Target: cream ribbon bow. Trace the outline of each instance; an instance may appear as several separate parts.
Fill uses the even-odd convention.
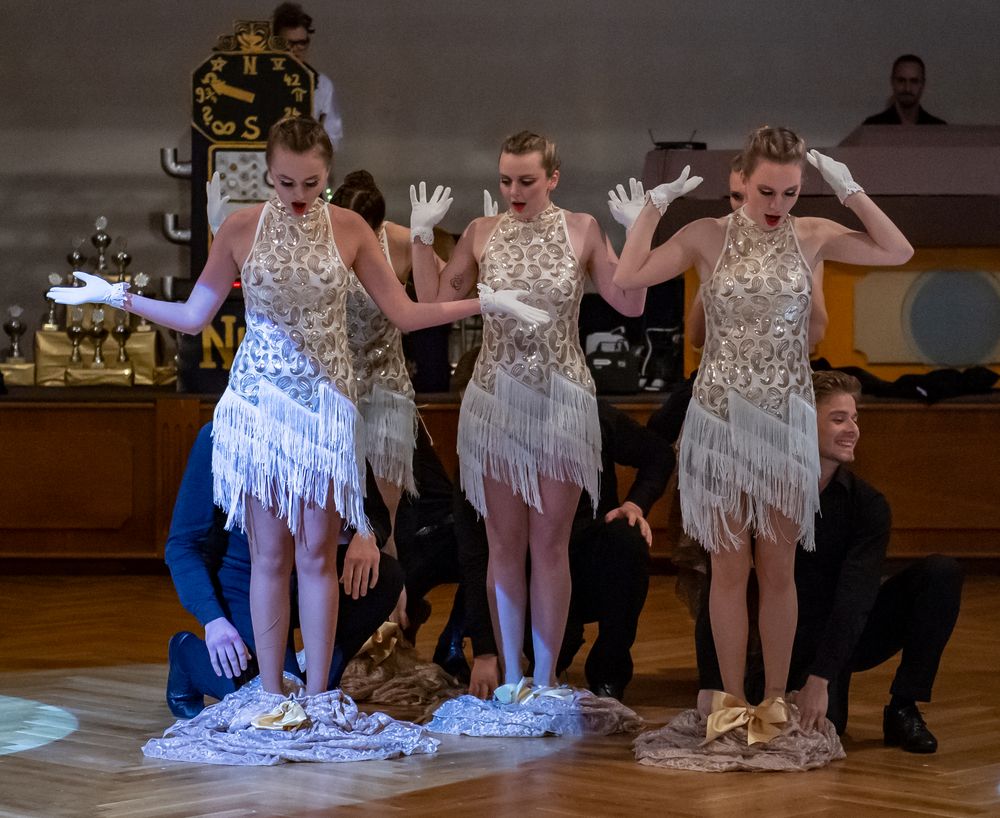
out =
[[[394,622],[386,621],[378,629],[365,643],[358,654],[370,656],[375,665],[380,665],[393,653],[398,643],[404,638],[401,628]]]
[[[257,716],[251,720],[251,726],[258,729],[277,730],[294,730],[307,724],[309,719],[301,705],[292,699],[286,699],[278,704],[272,711]]]
[[[713,693],[712,711],[707,721],[706,739],[702,742],[703,746],[735,728],[746,725],[748,745],[767,742],[781,734],[783,725],[789,720],[788,706],[780,696],[766,699],[757,706],[752,706],[738,697],[719,691]]]

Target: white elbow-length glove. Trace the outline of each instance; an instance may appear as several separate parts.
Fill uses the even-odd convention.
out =
[[[551,322],[551,316],[545,311],[522,302],[522,298],[528,295],[527,291],[519,290],[505,290],[495,291],[486,284],[479,283],[477,287],[482,312],[510,315],[526,325],[545,325]]]
[[[125,298],[130,284],[123,282],[113,284],[109,283],[99,276],[80,271],[74,271],[72,276],[84,282],[84,287],[69,287],[63,286],[50,288],[46,297],[58,303],[68,305],[78,305],[86,303],[104,303],[119,309],[125,309]]]
[[[671,202],[689,193],[702,183],[703,178],[699,176],[690,176],[690,166],[686,165],[678,178],[671,182],[659,185],[647,193],[650,202],[663,214]]]
[[[222,196],[220,173],[215,171],[210,181],[206,183],[207,217],[213,237],[218,231],[227,216],[226,204],[230,201],[229,195]]]
[[[806,157],[810,164],[816,168],[827,183],[833,189],[842,205],[850,195],[860,192],[864,192],[863,188],[854,181],[850,171],[845,164],[838,161],[815,150],[809,150]]]
[[[627,230],[631,229],[646,203],[646,196],[642,182],[637,180],[633,177],[629,179],[629,191],[627,195],[623,184],[618,184],[616,190],[608,190],[608,204],[612,217]]]
[[[437,186],[429,200],[426,193],[426,183],[422,180],[419,184],[419,196],[416,186],[410,185],[411,215],[410,221],[411,243],[419,239],[424,245],[432,245],[434,240],[433,229],[445,216],[453,201],[450,187]]]
[[[488,189],[484,189],[483,194],[483,214],[487,217],[497,216],[499,211],[498,202],[494,201]]]

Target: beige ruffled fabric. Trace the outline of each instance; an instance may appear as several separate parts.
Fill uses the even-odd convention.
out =
[[[827,720],[815,731],[804,731],[799,726],[798,709],[793,705],[788,705],[789,717],[778,736],[765,743],[748,743],[747,726],[737,726],[706,744],[707,718],[696,709],[684,711],[662,728],[640,734],[633,744],[636,760],[645,765],[706,772],[751,771],[800,771],[819,768],[846,756],[833,724]]]
[[[465,687],[436,664],[420,661],[415,649],[406,642],[398,625],[386,621],[368,641],[346,668],[341,681],[341,688],[356,701],[375,702],[385,705],[414,706],[428,707],[466,692]]]

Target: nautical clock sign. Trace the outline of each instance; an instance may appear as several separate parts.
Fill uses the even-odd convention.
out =
[[[239,209],[270,198],[273,189],[266,172],[265,149],[269,128],[285,116],[311,113],[317,72],[288,54],[285,42],[272,34],[269,21],[235,21],[233,34],[221,35],[211,55],[192,72],[191,277],[195,280],[205,265],[211,240],[206,211],[206,184],[217,170],[220,174],[222,194],[229,196],[227,210]],[[235,351],[245,330],[242,299],[238,284],[211,323],[197,336],[179,336],[179,388],[183,391],[222,392]]]
[[[192,274],[197,275],[203,266],[210,240],[206,214],[205,184],[216,170],[220,172],[223,195],[229,195],[229,207],[234,209],[268,199],[271,193],[264,156],[268,131],[274,123],[285,116],[311,113],[317,73],[285,51],[285,42],[272,34],[269,21],[236,21],[233,34],[220,36],[213,53],[192,73]]]

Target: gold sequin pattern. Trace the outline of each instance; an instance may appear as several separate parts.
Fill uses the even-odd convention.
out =
[[[807,339],[812,287],[811,272],[803,259],[794,231],[794,219],[790,216],[774,231],[764,231],[740,210],[730,215],[724,247],[715,271],[701,287],[706,313],[706,341],[693,395],[707,411],[728,419],[727,393],[732,389],[763,410],[784,419],[789,395],[796,393],[812,405],[813,399]]]
[[[518,221],[508,212],[503,215],[483,251],[479,267],[479,281],[497,290],[521,290],[529,293],[524,302],[547,311],[553,320],[545,327],[527,327],[508,315],[483,314],[483,344],[472,379],[487,392],[494,393],[497,368],[501,368],[523,385],[545,392],[554,372],[594,393],[594,386],[580,346],[578,324],[579,309],[584,287],[584,273],[570,245],[564,212],[552,204],[532,221]]]
[[[347,337],[357,395],[359,400],[370,394],[376,384],[392,392],[404,395],[412,400],[414,396],[414,391],[407,369],[402,346],[401,331],[386,318],[352,270],[348,270],[348,290],[346,303]],[[389,261],[389,256],[384,227],[379,236],[383,252]]]
[[[337,250],[325,202],[318,198],[303,217],[293,216],[276,197],[266,203],[253,248],[242,270],[242,284],[247,316],[247,331],[233,362],[229,388],[254,403],[260,379],[266,379],[299,404],[317,410],[319,385],[326,382],[354,401],[354,386],[344,328],[348,272]]]

